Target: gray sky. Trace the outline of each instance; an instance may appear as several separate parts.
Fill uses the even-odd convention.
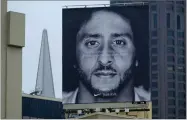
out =
[[[41,45],[42,31],[45,27],[46,28],[48,32],[48,36],[50,51],[52,68],[54,83],[55,90],[55,94],[57,98],[61,98],[62,96],[62,67],[61,69],[62,63],[62,36],[61,38],[62,32],[62,6],[69,5],[82,5],[103,4],[109,4],[109,1],[52,1],[8,1],[8,11],[11,11],[23,13],[26,15],[26,27],[25,46],[23,49],[23,65],[23,69],[22,79],[23,77],[22,85],[22,89],[25,93],[29,93],[33,91],[35,88],[37,71],[38,67],[40,48]]]

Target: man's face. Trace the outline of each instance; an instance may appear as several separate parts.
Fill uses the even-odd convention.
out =
[[[85,78],[83,79],[84,83],[85,83],[92,87],[91,89],[93,89],[102,93],[110,93],[115,90],[119,88],[120,85],[126,81],[126,76],[131,66],[133,61],[134,53],[133,36],[131,27],[128,21],[124,19],[120,16],[111,12],[101,11],[93,14],[90,20],[83,25],[80,30],[78,34],[77,41],[76,54],[79,67],[84,75]]]

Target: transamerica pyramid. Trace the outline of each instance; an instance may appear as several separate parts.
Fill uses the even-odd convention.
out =
[[[42,38],[40,52],[38,68],[36,83],[35,90],[35,94],[40,96],[49,97],[55,98],[55,94],[54,87],[52,71],[50,55],[49,45],[48,40],[48,36],[47,31],[48,30],[44,29],[42,34]]]

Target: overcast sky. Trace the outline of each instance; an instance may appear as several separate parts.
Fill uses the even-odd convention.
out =
[[[109,4],[109,1],[52,1],[8,1],[8,11],[11,11],[23,13],[26,15],[26,27],[25,46],[23,49],[23,60],[22,64],[23,68],[22,77],[23,78],[22,85],[22,89],[25,93],[29,93],[33,91],[35,88],[37,71],[38,67],[40,48],[41,44],[42,32],[44,28],[46,28],[48,32],[48,36],[50,51],[51,60],[52,68],[54,83],[55,90],[55,94],[57,98],[61,98],[62,96],[62,67],[61,69],[62,63],[62,36],[61,38],[62,32],[62,6],[69,5],[82,5],[103,4]]]

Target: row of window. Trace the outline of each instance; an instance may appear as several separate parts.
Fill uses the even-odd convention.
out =
[[[177,63],[180,64],[185,64],[185,58],[183,57],[178,57],[177,59]],[[170,62],[174,63],[175,61],[175,57],[173,56],[167,56],[167,61]],[[152,56],[151,60],[153,64],[154,63],[158,61],[158,60],[157,56]],[[151,66],[152,70],[158,70],[158,69],[157,65],[153,65]],[[168,67],[170,66],[169,64]],[[179,67],[179,69],[180,69],[180,68]]]
[[[186,104],[186,102],[183,97],[183,100],[178,100],[178,103],[177,103],[180,108],[185,108]],[[175,106],[176,104],[176,103],[175,99],[168,99],[168,105],[171,106]],[[158,99],[153,99],[152,102],[153,105],[157,106],[158,104]]]
[[[170,54],[175,54],[175,48],[173,47],[167,47],[167,53]],[[182,48],[178,48],[177,51],[177,55],[181,55],[184,56],[185,54],[185,50]],[[154,47],[152,47],[151,50],[151,54],[158,54],[158,48]],[[173,57],[174,57],[174,56],[173,55]],[[171,60],[171,62],[172,62],[172,61]]]
[[[184,18],[181,14],[181,16],[179,15],[177,15],[177,29],[180,30],[182,25],[184,25]],[[167,28],[171,28],[171,15],[172,14],[168,13],[166,15],[166,20]],[[158,21],[157,23],[158,18],[157,17],[157,13],[153,13],[153,27],[156,28],[157,28],[157,25]],[[180,13],[184,13],[184,8],[182,7],[177,7],[176,11]],[[151,8],[152,11],[156,11],[157,7],[156,9],[156,5],[152,5]],[[166,9],[171,10],[173,10],[173,6],[167,6]],[[182,20],[181,18],[182,17]]]
[[[177,45],[180,47],[185,47],[185,45],[184,40],[177,40]],[[167,45],[173,45],[174,47],[175,43],[174,39],[170,38],[168,38],[167,43]],[[152,39],[151,41],[151,45],[157,45],[158,44],[158,40],[156,39]]]
[[[183,82],[185,82],[186,78],[184,74],[178,74],[177,76],[177,80]],[[151,76],[152,80],[157,80],[158,78],[158,73],[152,73]],[[175,74],[173,73],[168,73],[168,79],[173,80],[175,79]]]

